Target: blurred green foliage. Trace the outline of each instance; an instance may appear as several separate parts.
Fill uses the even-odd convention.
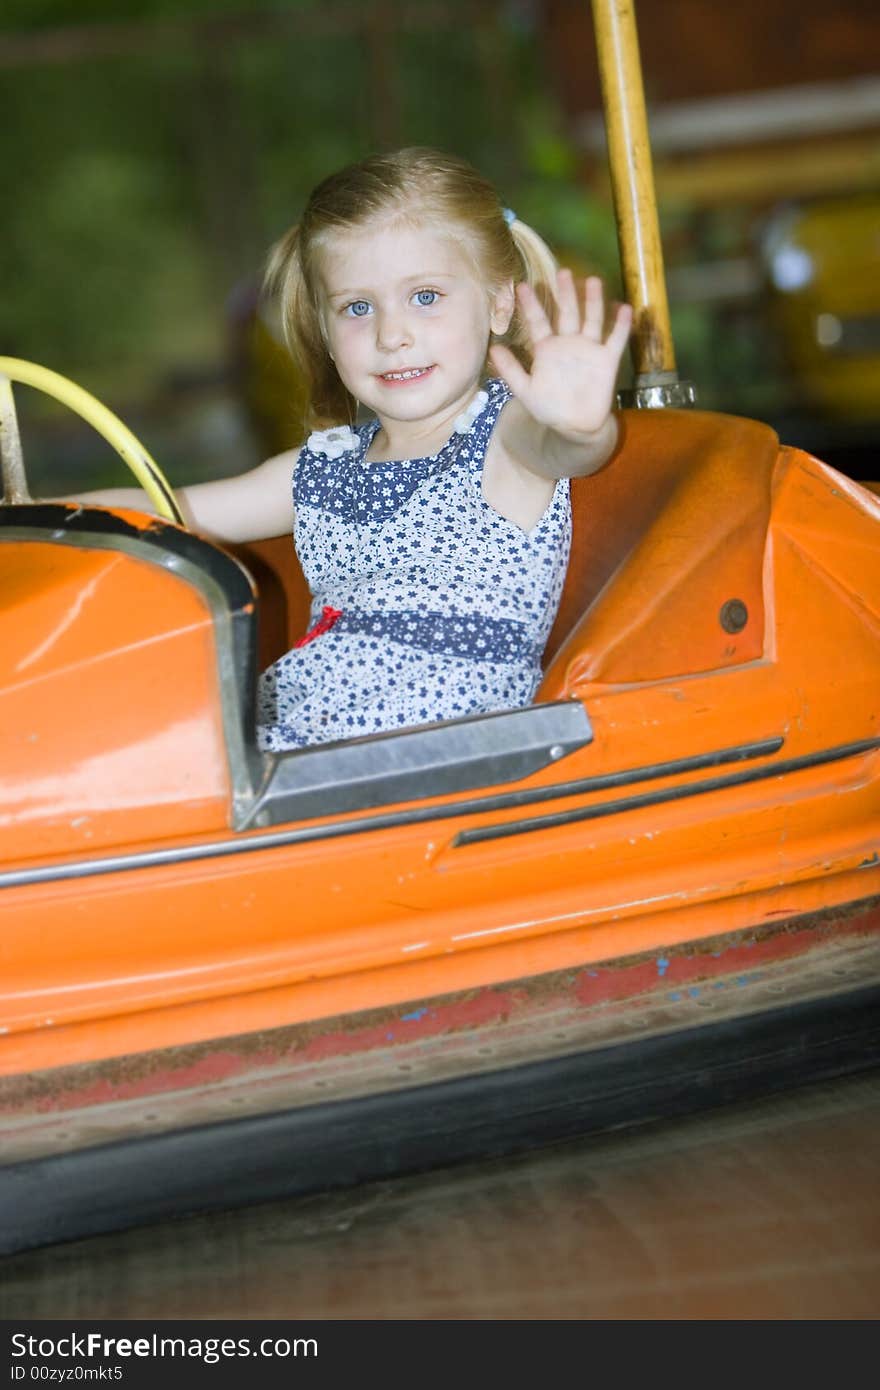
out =
[[[166,366],[223,355],[225,298],[241,278],[257,275],[267,248],[295,217],[311,186],[328,172],[380,144],[381,114],[363,34],[357,29],[339,34],[263,32],[227,44],[201,39],[195,25],[177,42],[148,44],[143,53],[7,66],[4,79],[9,117],[0,128],[0,149],[12,196],[5,200],[0,338],[8,351],[98,379],[142,384]],[[393,94],[388,95],[397,143],[431,143],[461,151],[497,179],[505,197],[552,239],[580,247],[613,270],[613,228],[608,207],[592,207],[574,179],[530,33],[520,25],[475,37],[462,2],[462,25],[393,35]],[[266,5],[189,0],[183,17],[177,0],[11,0],[4,11],[5,30],[34,32],[60,25],[155,23],[266,11]],[[486,73],[503,68],[513,101],[501,112]],[[275,9],[315,11],[315,4],[289,2]]]
[[[178,482],[200,469],[247,467],[246,444],[229,425],[232,298],[258,282],[267,249],[297,216],[310,188],[330,171],[382,144],[434,144],[466,155],[496,182],[503,199],[580,269],[602,272],[613,295],[620,295],[616,237],[610,201],[586,193],[576,154],[565,134],[531,5],[483,6],[451,0],[453,21],[433,28],[396,28],[384,37],[369,28],[372,4],[322,5],[319,0],[45,0],[5,0],[0,39],[51,39],[53,47],[4,58],[5,119],[0,126],[0,154],[6,179],[0,259],[0,349],[53,367],[94,391],[136,428],[141,416],[149,428],[145,441]],[[673,312],[680,367],[701,386],[701,403],[724,406],[737,399],[737,383],[757,380],[762,345],[746,332],[719,335],[704,305],[685,305]],[[95,481],[120,474],[93,445],[78,446]],[[194,427],[180,403],[188,391],[211,424]],[[36,465],[50,475],[58,437],[52,435]],[[670,216],[673,233],[688,213],[679,208]]]

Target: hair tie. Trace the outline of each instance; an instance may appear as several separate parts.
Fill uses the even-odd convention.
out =
[[[511,208],[503,208],[503,217],[508,226],[512,226],[517,219],[516,213]]]

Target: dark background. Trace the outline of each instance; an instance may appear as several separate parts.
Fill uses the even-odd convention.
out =
[[[0,351],[52,367],[94,392],[138,433],[174,483],[238,471],[301,435],[301,401],[268,321],[255,320],[255,297],[267,248],[297,216],[310,186],[332,169],[375,148],[425,142],[460,152],[494,178],[504,198],[579,271],[598,269],[620,293],[590,8],[585,0],[251,0],[7,0],[0,29],[4,117],[0,130],[4,172]],[[880,23],[876,4],[855,0],[832,7],[809,0],[743,0],[734,8],[699,0],[640,0],[637,9],[679,372],[697,385],[700,407],[759,417],[856,478],[876,478],[880,377]],[[26,388],[16,390],[34,493],[123,481],[122,465],[88,428]]]

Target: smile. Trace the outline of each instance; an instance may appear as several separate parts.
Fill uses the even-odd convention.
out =
[[[414,368],[397,371],[392,371],[379,374],[379,380],[387,384],[395,385],[422,379],[433,370],[433,366]]]

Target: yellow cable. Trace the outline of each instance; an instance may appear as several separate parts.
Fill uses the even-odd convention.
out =
[[[86,420],[121,456],[153,503],[159,515],[181,525],[185,524],[172,489],[155,460],[122,421],[92,395],[68,379],[55,372],[31,362],[20,359],[0,356],[0,372],[11,380],[40,390],[62,403]]]

